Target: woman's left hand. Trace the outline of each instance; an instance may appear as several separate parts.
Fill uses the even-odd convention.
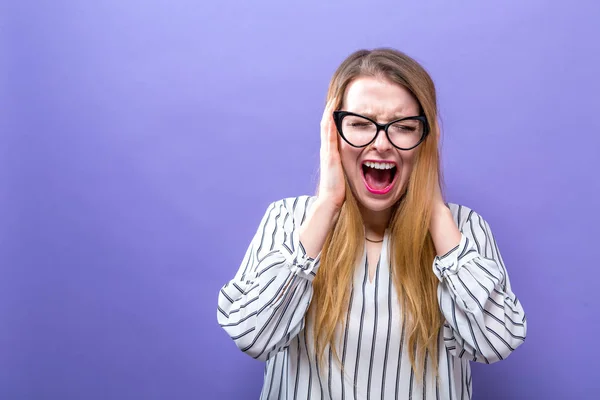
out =
[[[433,195],[432,208],[432,213],[430,225],[430,232],[438,255],[442,255],[445,254],[459,244],[461,238],[461,234],[455,222],[450,210],[444,201],[439,183],[436,183]]]
[[[434,214],[447,207],[443,198],[441,188],[439,182],[436,182],[434,190],[432,205]]]

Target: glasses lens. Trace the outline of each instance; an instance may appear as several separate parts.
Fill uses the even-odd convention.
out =
[[[414,119],[416,120],[406,120],[400,121],[391,125],[388,130],[388,134],[391,142],[397,147],[406,149],[411,148],[417,144],[421,138],[424,132],[424,125],[422,121]]]
[[[370,121],[361,117],[350,115],[344,117],[342,124],[342,132],[345,138],[351,143],[356,146],[363,146],[370,142],[374,137],[377,131],[377,126]]]

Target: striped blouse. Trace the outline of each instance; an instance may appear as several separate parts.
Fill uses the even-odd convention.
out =
[[[492,363],[505,358],[525,340],[527,326],[523,307],[511,289],[508,275],[488,223],[472,209],[452,203],[448,205],[461,232],[460,244],[446,254],[435,258],[432,268],[439,280],[438,301],[445,320],[439,336],[438,375],[427,361],[423,376],[417,379],[409,361],[407,334],[401,324],[401,313],[390,273],[389,250],[389,230],[385,234],[380,259],[372,282],[368,277],[365,252],[356,266],[346,323],[339,331],[339,355],[344,367],[343,375],[329,347],[325,347],[325,364],[318,364],[315,359],[311,325],[304,317],[312,297],[312,280],[318,272],[320,255],[313,259],[307,256],[299,241],[298,231],[316,197],[309,195],[275,201],[269,206],[235,276],[219,290],[217,320],[240,350],[255,358],[266,362],[261,399],[470,399],[472,395],[470,361]]]

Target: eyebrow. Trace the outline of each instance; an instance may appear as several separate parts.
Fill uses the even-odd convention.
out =
[[[377,119],[374,113],[366,111],[365,112],[361,112],[351,111],[357,114],[362,115],[371,119],[376,120],[378,120]],[[400,113],[394,113],[389,121],[394,120],[400,119],[410,116]]]

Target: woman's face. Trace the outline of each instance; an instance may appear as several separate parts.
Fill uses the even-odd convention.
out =
[[[412,170],[415,157],[418,147],[408,151],[400,150],[393,146],[388,139],[383,130],[378,133],[376,140],[366,147],[358,148],[351,146],[340,138],[340,153],[344,170],[351,188],[357,200],[362,207],[375,212],[388,210],[398,201],[404,192]],[[406,117],[419,115],[420,108],[418,102],[408,90],[401,86],[381,78],[367,77],[360,77],[353,81],[347,88],[344,100],[342,104],[342,110],[359,114],[370,118],[382,124]]]

